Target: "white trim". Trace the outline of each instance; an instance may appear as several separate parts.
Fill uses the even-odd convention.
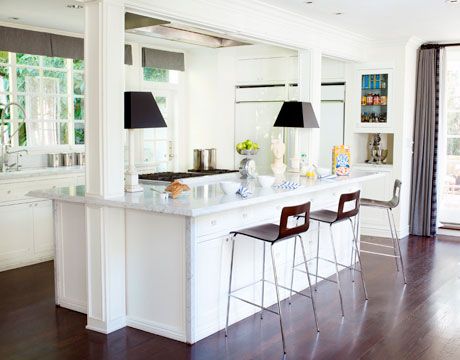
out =
[[[137,317],[127,316],[126,321],[127,326],[141,330],[158,335],[167,337],[176,340],[183,342],[186,342],[186,337],[184,329],[173,327],[167,326],[163,324],[152,321],[144,320],[136,318]]]

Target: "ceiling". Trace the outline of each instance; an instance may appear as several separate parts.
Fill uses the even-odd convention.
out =
[[[304,0],[259,0],[259,1],[289,10],[309,17],[374,39],[383,40],[397,39],[405,37],[415,36],[425,41],[445,41],[460,40],[460,28],[459,24],[460,10],[460,0],[456,4],[447,2],[443,0],[313,0],[310,5]],[[342,13],[340,16],[335,13]]]
[[[445,41],[460,40],[460,27],[457,22],[460,17],[460,1],[456,4],[448,4],[443,0],[313,0],[312,4],[306,4],[307,0],[258,0],[258,1],[289,10],[332,25],[379,40],[386,40],[412,36],[418,37],[425,41]],[[0,21],[41,27],[79,33],[84,32],[84,10],[66,8],[67,4],[76,4],[75,0],[0,0]],[[11,17],[16,17],[20,20],[12,20]],[[343,15],[334,15],[341,11]]]

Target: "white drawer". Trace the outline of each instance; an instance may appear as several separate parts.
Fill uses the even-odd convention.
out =
[[[55,188],[59,187],[72,186],[77,184],[77,177],[64,177],[66,178],[61,178],[41,180],[33,180],[21,182],[13,182],[4,184],[0,184],[0,202],[5,202],[10,201],[21,200],[25,199],[30,200],[31,198],[26,196],[27,193],[33,190],[39,190]]]

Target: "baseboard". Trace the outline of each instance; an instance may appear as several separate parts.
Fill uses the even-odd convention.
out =
[[[75,311],[80,313],[87,314],[87,305],[85,304],[77,303],[70,300],[70,301],[66,299],[59,299],[59,306],[67,309]]]
[[[373,225],[361,224],[361,235],[370,236],[389,238],[391,238],[391,234],[390,230],[388,226],[379,226]],[[400,239],[405,237],[409,235],[409,226],[407,225],[408,226],[404,226],[402,230],[397,231],[398,236]]]
[[[54,259],[54,254],[49,255],[37,257],[36,258],[32,258],[25,260],[19,260],[6,264],[0,264],[0,272],[15,269],[40,263],[49,261]]]
[[[126,319],[126,325],[130,327],[134,328],[161,336],[169,338],[182,342],[186,342],[186,338],[185,329],[181,330],[176,328],[168,327],[158,323],[151,321],[144,320],[128,316]]]
[[[126,322],[126,318],[127,317],[123,316],[106,323],[97,319],[92,318],[88,318],[87,321],[86,329],[97,332],[105,334],[109,334],[115,331],[125,327],[127,326]]]

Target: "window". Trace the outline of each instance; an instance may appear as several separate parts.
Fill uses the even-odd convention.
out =
[[[142,153],[142,159],[144,164],[153,165],[157,166],[157,171],[164,171],[173,169],[172,162],[174,158],[174,140],[175,118],[174,116],[178,89],[180,77],[180,71],[143,67],[143,86],[144,90],[152,92],[163,116],[168,126],[168,128],[144,129],[142,137],[143,142]]]
[[[161,83],[166,83],[177,84],[179,81],[179,71],[170,70],[154,68],[144,67],[143,70],[143,77],[144,81],[154,82]]]
[[[84,144],[84,66],[83,60],[77,60],[7,52],[2,51],[0,55],[0,103],[16,102],[23,106],[26,116],[16,107],[11,107],[6,115],[7,123],[6,137],[12,136],[12,146],[24,146],[31,147],[79,145]],[[25,119],[25,126],[20,125]]]
[[[440,212],[439,219],[443,226],[460,226],[460,125],[460,50],[457,48],[449,48],[446,53],[445,94],[445,115],[443,119],[443,126],[440,127],[442,130],[440,134],[441,143],[444,144],[440,157],[441,169],[441,176],[443,182],[440,205]]]

